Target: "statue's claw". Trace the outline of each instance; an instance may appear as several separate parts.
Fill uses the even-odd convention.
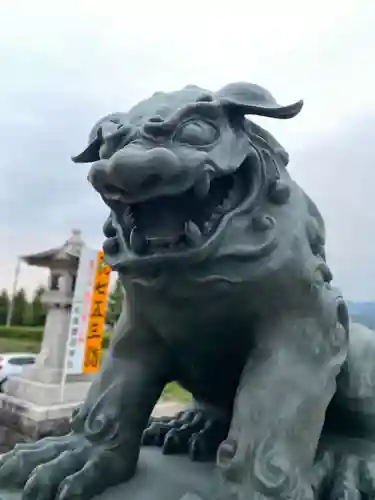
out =
[[[314,487],[317,498],[326,498],[330,500],[361,500],[375,498],[375,456],[369,456],[365,458],[352,454],[339,453],[332,450],[328,450],[322,455],[318,459],[315,465],[315,482]]]
[[[229,422],[223,420],[205,412],[203,409],[184,410],[173,417],[168,419],[164,417],[152,419],[149,424],[143,435],[143,440],[142,444],[146,446],[158,446],[162,448],[164,454],[173,454],[188,453],[193,461],[205,461],[212,460],[215,456],[220,443],[227,437]]]
[[[75,434],[71,434],[67,436],[56,438],[49,438],[33,443],[19,445],[12,451],[1,457],[0,462],[0,485],[7,487],[23,488],[22,500],[72,500],[76,499],[87,500],[100,493],[108,487],[124,481],[134,473],[135,463],[128,467],[127,461],[119,454],[113,451],[106,451],[103,447],[97,448],[82,436]]]

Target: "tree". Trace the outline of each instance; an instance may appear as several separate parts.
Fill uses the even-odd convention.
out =
[[[121,283],[119,278],[117,278],[114,286],[110,293],[108,300],[107,312],[106,319],[107,324],[113,327],[117,321],[121,313],[123,301],[124,301],[124,291]]]
[[[15,294],[14,298],[13,315],[11,321],[13,325],[21,326],[25,325],[27,320],[28,310],[28,303],[26,295],[24,289],[21,289]]]
[[[40,299],[45,292],[45,288],[43,286],[39,286],[35,291],[30,307],[31,311],[30,312],[30,322],[32,326],[44,326],[46,317],[47,311],[45,306]]]
[[[0,324],[3,325],[6,323],[7,316],[9,307],[9,302],[10,304],[8,292],[5,289],[1,291],[0,296]]]

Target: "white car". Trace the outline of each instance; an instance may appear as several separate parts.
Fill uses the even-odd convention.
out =
[[[34,364],[36,359],[36,355],[31,353],[6,353],[4,354],[0,354],[0,392],[3,388],[3,385],[9,376],[13,376],[21,374],[23,369]]]

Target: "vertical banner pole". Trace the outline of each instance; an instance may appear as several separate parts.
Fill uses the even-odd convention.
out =
[[[20,272],[21,262],[21,258],[19,257],[18,256],[14,276],[12,291],[6,319],[6,325],[7,327],[11,326],[12,321],[13,317],[14,307],[15,297],[17,290],[18,281]]]

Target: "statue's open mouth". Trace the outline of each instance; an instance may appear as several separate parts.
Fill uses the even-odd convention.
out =
[[[247,199],[252,189],[252,185],[248,162],[245,161],[234,173],[210,179],[208,172],[204,175],[191,187],[187,191],[174,195],[156,197],[138,203],[126,204],[122,201],[112,205],[118,228],[125,243],[130,251],[140,257],[145,257],[155,255],[182,254],[200,248],[217,234],[224,218],[241,206]],[[108,239],[104,246],[108,251],[116,236]]]

